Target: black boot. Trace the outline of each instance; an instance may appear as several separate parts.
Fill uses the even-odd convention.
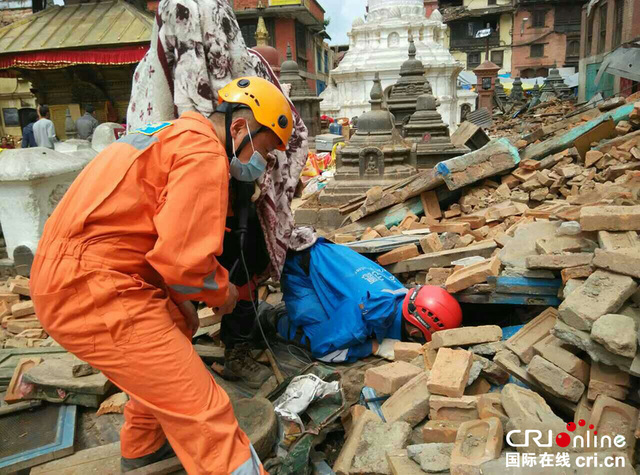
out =
[[[121,457],[121,472],[123,473],[131,471],[176,456],[168,440],[156,451],[143,457],[133,458],[129,458]]]

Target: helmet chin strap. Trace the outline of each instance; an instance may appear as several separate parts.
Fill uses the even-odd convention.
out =
[[[233,113],[237,110],[245,108],[250,109],[249,107],[242,105],[223,102],[216,108],[216,112],[220,112],[225,114],[225,149],[228,159],[231,160],[233,156],[237,157],[245,146],[252,140],[251,136],[255,137],[259,133],[267,127],[262,125],[257,129],[246,136],[235,150],[233,147],[233,139],[231,133],[231,127],[233,120]]]

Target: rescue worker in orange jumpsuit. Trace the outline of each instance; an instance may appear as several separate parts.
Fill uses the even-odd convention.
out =
[[[193,349],[191,338],[198,326],[198,316],[190,300],[200,300],[224,315],[233,311],[239,292],[228,280],[228,272],[216,259],[222,253],[229,199],[230,176],[243,182],[252,182],[265,171],[267,155],[275,149],[285,150],[293,128],[290,102],[272,83],[258,77],[238,78],[219,91],[220,105],[209,118],[190,111],[174,121],[150,125],[125,136],[100,153],[78,176],[47,222],[32,266],[31,291],[37,314],[45,330],[65,348],[98,369],[130,396],[121,435],[122,470],[129,471],[172,455],[172,448],[189,474],[259,474],[265,472],[250,442],[238,425],[229,400]]]

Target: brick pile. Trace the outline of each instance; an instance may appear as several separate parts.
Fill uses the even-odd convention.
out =
[[[29,278],[18,276],[9,279],[0,285],[0,348],[33,348],[43,346],[48,336],[42,327],[35,314],[35,309],[30,297]]]
[[[509,451],[535,454],[567,452],[573,463],[579,455],[596,451],[625,458],[625,468],[619,473],[634,473],[636,439],[640,437],[638,382],[640,375],[640,237],[640,130],[640,103],[636,102],[628,120],[618,121],[613,137],[584,144],[573,144],[537,160],[523,159],[515,169],[498,179],[491,177],[464,189],[459,200],[442,209],[435,190],[422,193],[424,217],[408,214],[396,227],[374,226],[364,232],[363,240],[401,234],[421,236],[417,244],[407,244],[378,255],[376,259],[406,282],[439,285],[452,292],[489,291],[496,275],[515,275],[563,282],[558,294],[562,304],[547,308],[504,341],[501,327],[490,325],[458,328],[435,333],[416,359],[416,346],[398,345],[397,361],[368,370],[364,381],[379,394],[389,395],[377,414],[367,410],[369,418],[384,426],[405,423],[413,428],[412,436],[386,450],[381,444],[376,450],[386,453],[386,462],[367,473],[503,473]],[[573,435],[594,438],[624,436],[624,447],[563,447],[510,446],[504,441],[508,431],[519,430],[511,440],[523,444],[525,430],[552,431],[553,436],[568,431],[567,423],[576,423]],[[333,467],[337,474],[366,473],[345,464]],[[577,119],[565,131],[583,123],[591,116]],[[351,441],[351,445],[364,447],[369,441]],[[419,262],[429,262],[429,267],[416,271]],[[584,473],[605,473],[600,466]],[[349,440],[363,436],[351,431]]]

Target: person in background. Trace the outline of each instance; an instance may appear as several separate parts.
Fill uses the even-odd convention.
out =
[[[0,144],[0,148],[5,149],[14,149],[15,147],[13,140],[8,137],[2,137],[1,143]]]
[[[27,124],[24,128],[22,134],[22,141],[21,148],[27,148],[35,147],[37,146],[33,130],[33,127],[38,118],[36,112],[30,111],[27,115]]]
[[[89,104],[85,106],[85,114],[76,121],[76,126],[78,137],[79,139],[90,140],[92,139],[92,136],[99,123],[95,116],[95,109],[93,105]]]
[[[40,147],[45,147],[50,149],[54,149],[54,143],[59,141],[56,135],[54,123],[50,119],[49,107],[46,105],[39,105],[37,109],[39,119],[33,126],[33,132],[37,146]]]

